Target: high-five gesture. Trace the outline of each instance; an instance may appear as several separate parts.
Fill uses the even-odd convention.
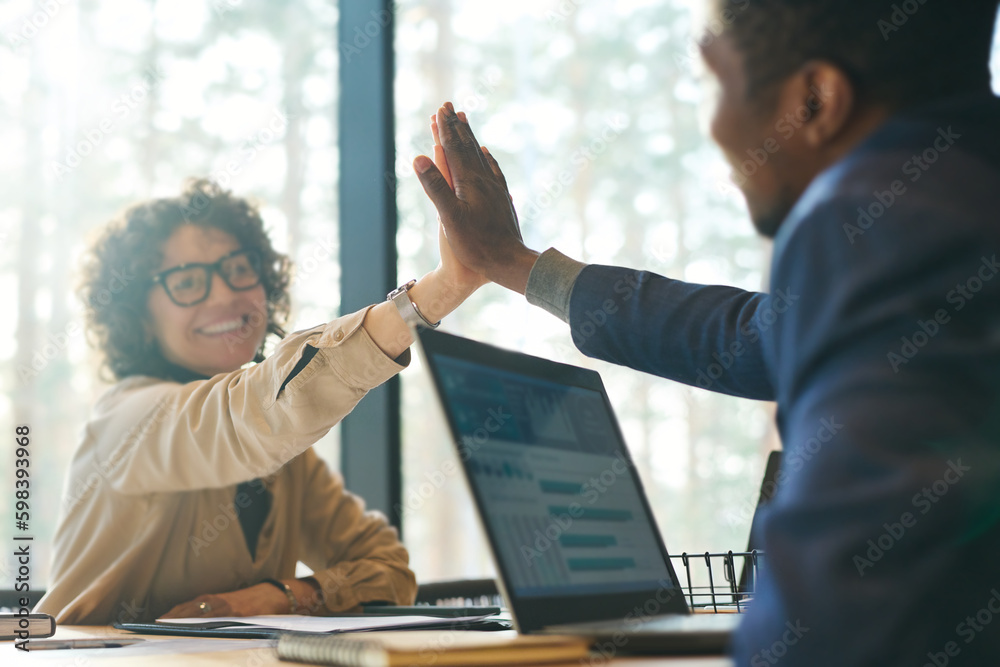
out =
[[[524,245],[504,176],[498,164],[486,148],[480,146],[466,120],[464,114],[456,113],[451,103],[446,103],[437,113],[435,126],[444,154],[446,171],[450,171],[451,183],[445,173],[427,156],[415,158],[414,167],[425,191],[437,209],[449,244],[458,260],[470,270],[514,291],[524,293],[529,273],[539,254]]]

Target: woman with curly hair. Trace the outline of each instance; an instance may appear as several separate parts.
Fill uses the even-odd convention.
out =
[[[392,526],[344,489],[342,479],[327,468],[310,447],[374,388],[408,365],[411,336],[404,320],[438,322],[484,282],[457,262],[443,240],[441,265],[388,301],[287,336],[282,330],[289,310],[290,261],[273,249],[256,206],[204,180],[191,182],[179,197],[153,200],[132,207],[105,228],[87,256],[82,290],[90,336],[104,355],[104,368],[117,383],[98,400],[70,466],[65,503],[55,535],[52,584],[36,610],[55,615],[60,623],[92,624],[171,617],[343,612],[370,601],[410,604],[416,588],[406,552]],[[294,577],[297,560],[306,563],[316,574],[300,579]],[[269,333],[281,338],[267,358],[262,353]]]

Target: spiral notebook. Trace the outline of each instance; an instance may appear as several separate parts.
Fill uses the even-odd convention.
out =
[[[287,661],[355,667],[403,667],[432,664],[436,667],[537,664],[577,661],[588,657],[591,642],[581,637],[565,636],[529,636],[499,635],[494,633],[460,632],[433,633],[414,631],[399,631],[327,636],[302,633],[288,633],[281,635],[276,649],[281,660]]]

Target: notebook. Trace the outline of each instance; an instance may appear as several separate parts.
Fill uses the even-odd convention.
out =
[[[517,629],[523,633],[586,634],[614,652],[650,653],[722,652],[739,618],[735,615],[691,614],[598,373],[507,350],[421,327],[415,333],[447,421],[498,571],[499,583]]]
[[[277,652],[280,660],[357,667],[406,667],[412,665],[433,665],[437,667],[560,663],[575,662],[588,657],[590,642],[579,637],[537,636],[514,636],[471,632],[432,633],[403,631],[387,633],[366,633],[362,635],[320,636],[312,634],[284,634],[278,639]]]

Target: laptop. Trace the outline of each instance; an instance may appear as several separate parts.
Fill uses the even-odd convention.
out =
[[[598,372],[502,349],[435,330],[419,328],[415,334],[441,404],[496,565],[501,590],[516,628],[523,633],[581,634],[593,637],[602,648],[624,653],[723,653],[740,616],[733,614],[691,614]]]
[[[756,551],[760,553],[764,551],[758,524],[761,519],[762,511],[772,500],[779,487],[778,474],[781,468],[782,454],[780,450],[770,451],[767,459],[757,503],[753,514],[746,552],[750,553]],[[744,562],[740,578],[739,590],[746,594],[740,599],[745,599],[754,593],[757,585],[756,569],[748,558]]]

